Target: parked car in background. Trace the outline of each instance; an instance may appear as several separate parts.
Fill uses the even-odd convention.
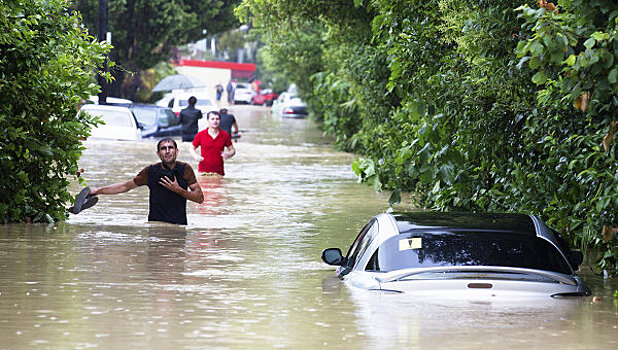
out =
[[[275,103],[273,103],[271,113],[272,113],[280,117],[289,118],[304,118],[308,116],[307,108],[306,104],[298,97],[288,92],[283,92],[285,93],[280,94]]]
[[[589,296],[590,291],[582,279],[574,274],[584,258],[580,252],[570,250],[566,242],[536,216],[519,214],[487,214],[427,212],[381,213],[370,220],[360,232],[344,257],[339,248],[330,248],[322,251],[322,260],[328,264],[337,266],[336,275],[347,284],[365,290],[398,293],[412,293],[420,299],[433,297],[490,300],[524,297],[556,297]]]
[[[261,105],[272,106],[274,101],[279,95],[273,92],[272,89],[263,89],[252,97],[252,104],[257,105]]]
[[[257,94],[251,85],[247,83],[237,83],[237,85],[234,94],[234,103],[251,104],[254,96]]]
[[[182,136],[182,125],[179,124],[179,119],[174,113],[171,108],[148,104],[131,104],[129,107],[138,122],[138,124],[142,130],[142,138],[148,138],[165,137]]]
[[[99,125],[91,130],[90,138],[99,139],[130,140],[141,140],[141,131],[137,121],[132,111],[126,106],[103,105],[91,104],[85,104],[80,109],[78,113],[78,117],[83,113],[87,113],[92,116],[98,116],[105,123]]]

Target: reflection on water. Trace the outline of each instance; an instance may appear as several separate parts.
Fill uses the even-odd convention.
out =
[[[403,348],[490,348],[613,349],[618,345],[618,313],[611,294],[617,285],[587,274],[588,282],[601,301],[593,303],[591,299],[546,301],[539,305],[527,303],[499,304],[411,300],[399,295],[383,295],[351,290],[334,277],[333,269],[319,261],[320,251],[327,247],[347,248],[363,224],[375,214],[385,210],[388,194],[378,194],[357,182],[350,168],[353,155],[333,152],[328,142],[310,121],[275,119],[264,109],[250,106],[233,108],[244,135],[236,145],[238,155],[226,162],[226,177],[197,177],[206,197],[204,204],[188,203],[188,226],[146,222],[148,207],[148,190],[143,187],[117,196],[101,196],[98,205],[55,225],[0,225],[0,332],[2,349],[44,348],[222,348]],[[90,186],[129,180],[146,165],[158,161],[154,142],[112,142],[89,141],[80,165]],[[190,144],[181,143],[179,159],[196,166],[188,152]],[[71,190],[76,194],[80,186],[74,184]]]
[[[372,343],[384,348],[397,348],[404,345],[422,349],[450,348],[465,349],[492,348],[518,349],[535,348],[569,348],[610,348],[616,339],[615,334],[605,334],[591,342],[579,338],[588,325],[578,319],[578,314],[584,313],[588,302],[584,299],[557,300],[553,299],[543,300],[534,299],[522,300],[482,302],[451,299],[452,300],[410,299],[406,294],[385,294],[356,290],[352,290],[351,297],[355,304],[358,328],[365,329]]]

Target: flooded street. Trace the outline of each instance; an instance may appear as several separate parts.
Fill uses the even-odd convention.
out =
[[[387,209],[388,194],[377,194],[369,187],[357,183],[350,166],[355,155],[334,152],[330,141],[308,120],[284,120],[271,116],[265,107],[244,106],[232,108],[244,136],[235,145],[238,155],[225,162],[225,178],[198,177],[206,198],[203,204],[188,202],[188,226],[147,222],[148,191],[145,185],[122,195],[101,196],[98,205],[53,225],[0,225],[0,349],[304,349],[327,348],[339,349],[452,348],[462,349],[493,348],[518,349],[618,349],[618,306],[613,297],[618,281],[605,281],[586,268],[582,273],[597,298],[491,303],[477,303],[461,301],[413,300],[400,295],[381,295],[349,289],[334,277],[333,268],[320,261],[320,252],[327,247],[342,247],[345,253],[360,229],[371,217]],[[145,165],[157,162],[155,141],[133,142],[86,141],[86,151],[80,162],[87,185],[96,187],[133,178]],[[190,144],[182,142],[178,159],[198,168],[189,153]],[[70,191],[77,194],[81,185],[73,184]]]

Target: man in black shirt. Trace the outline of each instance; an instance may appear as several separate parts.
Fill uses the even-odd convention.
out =
[[[225,131],[229,134],[231,138],[234,138],[234,135],[238,133],[238,126],[234,115],[228,113],[228,110],[225,108],[221,108],[219,112],[220,116],[220,123],[219,128]]]
[[[182,140],[186,142],[191,142],[199,130],[198,129],[198,120],[202,118],[202,114],[201,110],[195,108],[197,101],[196,97],[192,96],[188,99],[189,106],[182,110],[179,115],[179,121],[182,126]]]
[[[186,209],[186,199],[202,204],[204,198],[201,188],[190,165],[183,162],[176,161],[178,150],[176,142],[171,139],[163,139],[157,143],[157,154],[162,162],[145,167],[132,179],[128,181],[91,189],[90,196],[101,194],[117,194],[127,192],[139,186],[147,185],[149,189],[149,221],[159,221],[177,224],[187,224]]]

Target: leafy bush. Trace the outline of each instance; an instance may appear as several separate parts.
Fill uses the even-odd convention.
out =
[[[352,166],[358,176],[377,190],[391,190],[391,203],[398,203],[403,193],[409,193],[420,207],[436,210],[513,211],[539,215],[568,239],[575,246],[600,252],[597,262],[600,268],[616,271],[618,264],[617,237],[618,217],[616,146],[613,141],[618,122],[613,112],[618,106],[618,70],[615,66],[618,53],[618,5],[608,0],[561,0],[559,6],[542,1],[441,0],[437,1],[393,0],[327,2],[291,0],[244,0],[240,12],[251,17],[256,25],[281,37],[288,33],[279,21],[298,22],[309,21],[316,29],[310,35],[319,35],[323,43],[321,61],[311,77],[295,75],[293,81],[312,79],[315,92],[306,99],[326,130],[336,136],[338,147],[363,154]],[[358,21],[349,20],[351,4],[364,14]],[[282,67],[291,73],[295,67]],[[371,36],[363,31],[372,28]]]
[[[528,129],[543,144],[538,144],[539,160],[532,164],[540,177],[535,181],[544,184],[542,188],[547,205],[544,211],[558,227],[566,231],[576,233],[575,239],[584,247],[592,244],[602,252],[596,261],[601,268],[615,271],[618,267],[617,231],[618,221],[618,199],[615,194],[618,183],[617,151],[613,141],[618,121],[614,111],[618,105],[618,70],[615,65],[618,58],[618,4],[605,0],[564,0],[559,7],[543,3],[540,8],[524,6],[517,9],[525,22],[522,27],[530,34],[518,44],[517,53],[521,60],[520,65],[528,65],[535,73],[531,80],[541,88],[537,100],[539,108],[547,111],[544,118],[535,118],[534,122],[530,122]]]
[[[67,189],[70,177],[78,172],[77,161],[83,150],[80,140],[88,135],[89,129],[96,121],[86,116],[76,119],[77,109],[81,102],[98,89],[92,76],[95,67],[102,63],[107,49],[104,45],[94,42],[81,25],[79,15],[69,10],[67,1],[57,0],[44,1],[25,0],[0,3],[0,11],[4,14],[0,19],[0,129],[4,131],[0,135],[0,213],[2,222],[29,222],[51,221],[66,218],[65,204],[73,199]]]

